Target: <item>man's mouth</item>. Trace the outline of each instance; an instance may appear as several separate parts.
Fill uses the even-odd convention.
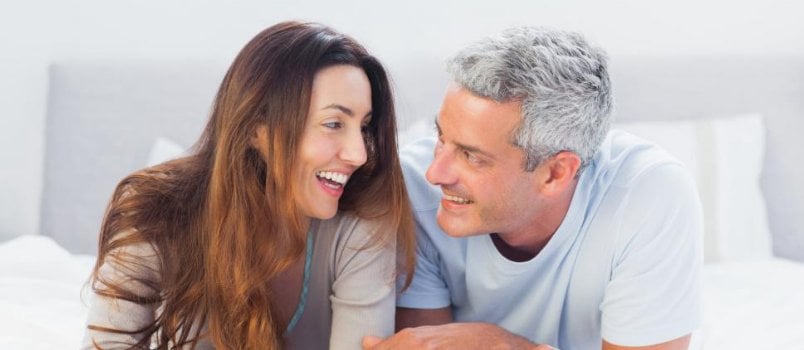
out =
[[[461,197],[444,194],[442,198],[446,200],[458,204],[470,204],[474,203],[474,202],[468,199]]]

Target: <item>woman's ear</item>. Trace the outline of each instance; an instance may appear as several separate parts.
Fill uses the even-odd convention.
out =
[[[563,193],[566,188],[573,183],[580,167],[581,162],[580,158],[576,153],[568,151],[561,151],[546,162],[546,175],[543,179],[542,188],[542,193],[546,195],[551,195]]]
[[[268,140],[267,127],[263,124],[256,127],[252,133],[251,137],[249,141],[251,147],[257,150],[261,154],[263,158],[266,158],[268,153]]]

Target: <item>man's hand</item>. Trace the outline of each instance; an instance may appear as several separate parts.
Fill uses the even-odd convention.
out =
[[[673,340],[658,344],[641,347],[627,347],[613,344],[608,342],[604,340],[602,349],[605,350],[684,350],[688,349],[691,338],[691,334],[689,334]]]
[[[532,343],[497,326],[486,323],[451,323],[442,325],[406,328],[386,339],[370,336],[364,337],[362,343],[364,350],[421,349],[540,349],[550,349]]]

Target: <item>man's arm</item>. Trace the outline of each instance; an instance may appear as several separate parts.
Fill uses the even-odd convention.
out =
[[[371,337],[364,338],[363,345],[364,349],[380,350],[387,349],[419,349],[424,348],[447,349],[487,349],[498,345],[507,344],[509,349],[522,349],[547,350],[552,348],[543,344],[536,344],[509,332],[495,325],[486,323],[453,323],[451,308],[447,307],[438,309],[415,309],[398,307],[396,317],[396,329],[398,333],[386,339]],[[603,341],[602,350],[684,350],[688,348],[691,335],[687,335],[664,343],[641,347],[629,347],[621,346]]]
[[[535,344],[500,327],[489,323],[452,323],[453,319],[450,307],[435,309],[418,309],[398,307],[396,317],[396,328],[398,333],[388,338],[384,339],[377,337],[364,337],[363,342],[363,348],[374,350],[405,349],[488,349],[503,345],[508,349],[531,349],[546,350],[552,348]]]
[[[615,245],[623,248],[617,250],[611,277],[601,304],[602,324],[603,349],[688,349],[690,336],[700,323],[700,272],[703,258],[702,249],[703,224],[701,210],[693,180],[685,169],[674,162],[654,167],[644,172],[631,183],[631,191],[620,226],[620,234]],[[653,344],[644,348],[632,345]],[[617,346],[613,344],[627,344],[634,347]]]
[[[518,350],[551,350],[549,346],[535,344],[498,326],[487,323],[449,323],[433,326],[423,326],[404,329],[389,338],[383,339],[375,337],[363,337],[363,349],[369,350],[422,349],[492,349],[496,348]]]
[[[684,350],[688,349],[689,344],[691,336],[690,334],[662,343],[653,345],[638,347],[628,347],[612,344],[604,340],[602,348],[604,350]]]
[[[374,337],[365,337],[363,341],[363,350],[420,349],[491,349],[496,348],[534,350],[547,350],[556,349],[544,344],[536,344],[509,332],[495,325],[486,323],[450,323],[432,326],[423,326],[412,328],[407,328],[386,339]],[[670,341],[653,345],[638,347],[625,347],[609,343],[604,340],[602,346],[602,350],[687,350],[690,339],[690,334]]]
[[[453,322],[452,312],[450,307],[446,307],[437,309],[420,309],[397,307],[396,312],[396,331],[398,332],[406,328],[424,326],[439,325]]]

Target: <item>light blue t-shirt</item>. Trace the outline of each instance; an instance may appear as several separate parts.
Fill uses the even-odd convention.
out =
[[[661,343],[693,332],[699,325],[700,269],[702,262],[702,214],[694,182],[681,164],[664,151],[630,134],[616,130],[610,132],[592,161],[581,175],[567,215],[554,235],[538,255],[526,262],[512,262],[498,252],[489,235],[455,238],[446,235],[437,224],[436,214],[441,196],[441,190],[425,181],[424,174],[433,157],[434,138],[420,140],[402,149],[401,156],[405,179],[416,217],[418,241],[416,270],[411,286],[398,298],[397,305],[402,307],[428,309],[452,306],[455,322],[486,322],[493,323],[537,343],[543,343],[564,349],[600,349],[602,339],[625,347]]]

